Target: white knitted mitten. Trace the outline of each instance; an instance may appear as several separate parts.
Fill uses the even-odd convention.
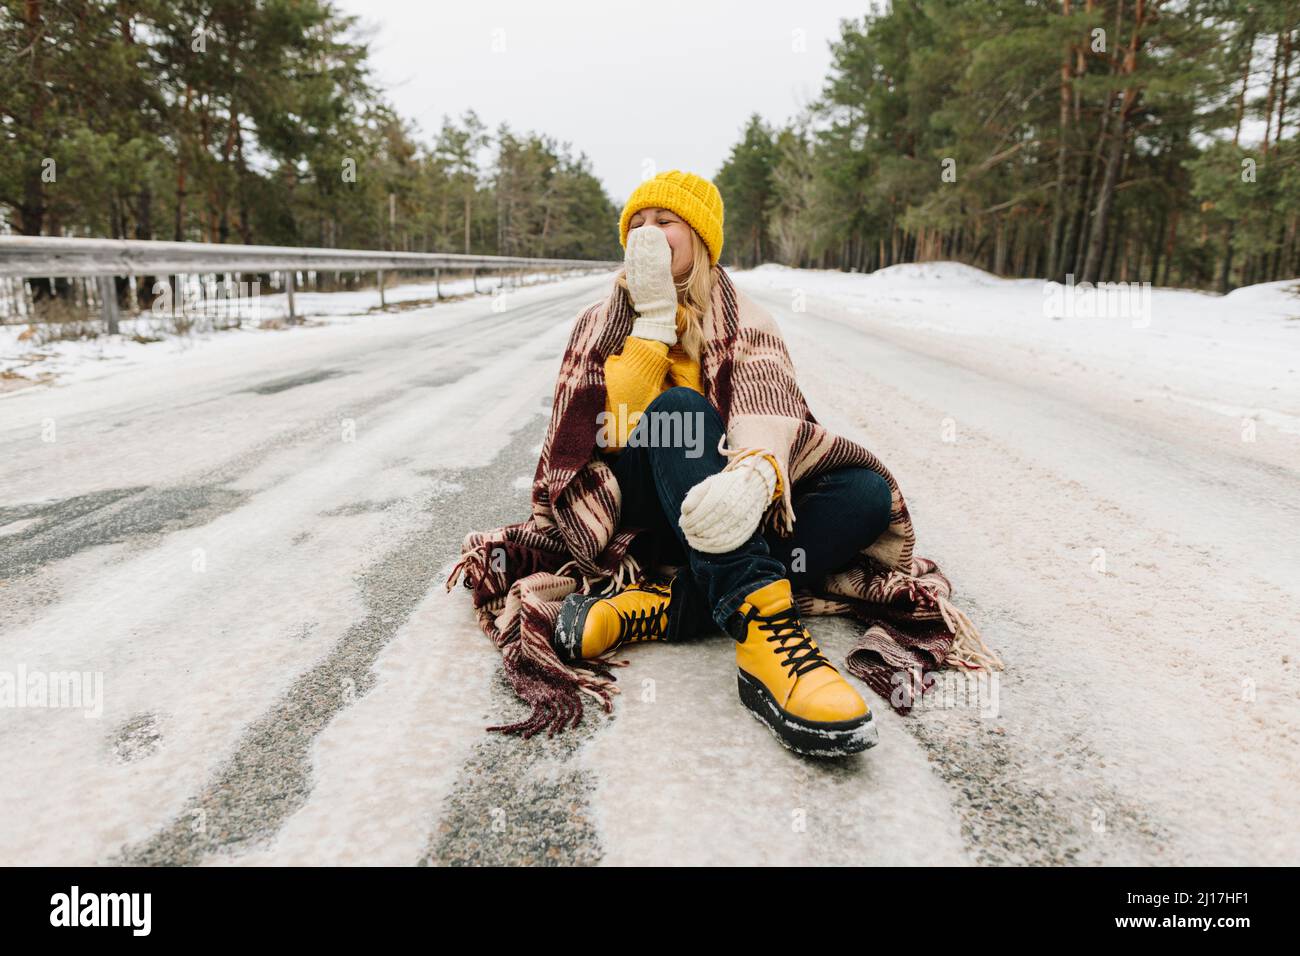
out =
[[[723,470],[702,480],[689,490],[681,506],[680,524],[691,547],[702,552],[721,553],[733,550],[746,541],[755,531],[776,490],[778,478],[771,461],[762,452],[731,459]]]
[[[661,229],[651,225],[644,225],[628,232],[625,259],[627,282],[632,303],[638,314],[630,334],[636,337],[664,342],[671,347],[677,342],[676,316],[677,304],[677,293],[671,268],[671,250],[667,238]]]

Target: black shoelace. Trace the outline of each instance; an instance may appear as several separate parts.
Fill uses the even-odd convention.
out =
[[[780,663],[790,669],[791,676],[798,677],[818,667],[831,665],[829,661],[814,644],[811,635],[800,623],[795,606],[767,615],[758,614],[756,608],[751,608],[745,616],[745,621],[757,620],[759,629],[769,632],[766,641],[778,643],[778,649],[786,658]]]
[[[628,614],[620,613],[620,625],[619,642],[630,641],[649,640],[662,637],[667,619],[666,606],[656,609],[645,609]]]
[[[668,616],[667,612],[669,604],[666,602],[658,608],[645,609],[628,614],[620,612],[620,627],[619,642],[663,638]],[[648,584],[642,586],[641,590],[652,592],[666,598],[670,597],[670,590],[665,586]]]

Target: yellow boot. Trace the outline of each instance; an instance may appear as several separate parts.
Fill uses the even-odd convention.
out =
[[[877,731],[867,703],[822,654],[796,613],[789,579],[780,579],[747,594],[730,629],[735,640],[740,700],[793,752],[815,756],[839,756],[860,752],[878,743]]]
[[[646,582],[629,586],[612,597],[604,598],[594,595],[570,594],[563,602],[554,633],[553,645],[562,660],[587,659],[594,658],[625,643],[668,639],[671,599],[671,585]]]

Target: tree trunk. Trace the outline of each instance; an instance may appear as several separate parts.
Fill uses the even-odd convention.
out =
[[[174,241],[184,241],[184,228],[186,185],[186,165],[187,155],[185,129],[192,90],[187,86],[181,100],[177,128],[177,163],[174,232]]]
[[[1270,148],[1273,114],[1273,107],[1276,97],[1276,91],[1278,80],[1278,69],[1281,50],[1281,36],[1279,33],[1272,61],[1271,73],[1264,112],[1266,122],[1262,152],[1264,156],[1268,155]]]
[[[1130,85],[1125,88],[1121,97],[1115,132],[1110,140],[1102,183],[1099,192],[1086,259],[1084,265],[1082,282],[1096,282],[1102,267],[1103,244],[1119,175],[1120,162],[1127,142],[1129,118],[1140,95],[1140,89],[1131,79],[1135,73],[1145,10],[1145,0],[1137,0],[1132,34],[1120,67],[1120,75],[1130,78]]]
[[[464,253],[469,255],[471,243],[471,223],[472,201],[472,185],[467,184],[466,191],[464,197]]]
[[[1057,177],[1052,220],[1048,238],[1049,254],[1047,273],[1049,278],[1058,278],[1058,267],[1065,227],[1068,156],[1067,141],[1070,124],[1071,84],[1071,67],[1075,46],[1071,44],[1067,49],[1060,68],[1058,149],[1057,154]],[[1069,18],[1071,11],[1071,0],[1062,0],[1062,15]]]
[[[1217,284],[1217,291],[1221,294],[1226,294],[1230,289],[1230,274],[1232,266],[1233,253],[1232,240],[1235,225],[1232,221],[1228,221],[1225,231],[1223,251],[1221,259],[1221,269]]]

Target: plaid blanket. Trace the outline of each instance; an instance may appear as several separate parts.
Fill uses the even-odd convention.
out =
[[[573,327],[556,383],[549,426],[533,479],[530,518],[498,529],[468,533],[446,583],[448,592],[463,576],[482,630],[499,648],[508,682],[532,710],[525,719],[487,729],[529,735],[544,729],[550,734],[581,721],[585,698],[611,711],[614,682],[610,661],[561,662],[550,641],[563,597],[573,592],[613,594],[648,573],[629,551],[639,530],[620,526],[620,491],[612,470],[597,451],[597,415],[605,409],[604,360],[623,346],[635,315],[627,293],[615,284],[607,298],[584,309]],[[757,446],[775,453],[785,494],[766,511],[762,525],[787,535],[796,519],[790,498],[792,485],[837,467],[867,466],[886,478],[893,494],[891,523],[876,541],[812,588],[795,592],[800,614],[850,614],[867,626],[848,656],[845,666],[901,713],[911,708],[915,691],[925,686],[925,674],[943,665],[985,670],[1002,666],[966,615],[952,603],[952,585],[932,561],[914,556],[914,531],[905,500],[888,468],[866,448],[821,426],[809,410],[777,324],[763,308],[738,289],[723,268],[716,267],[711,304],[703,319],[705,341],[700,364],[707,397],[727,424],[726,442],[735,454]]]

